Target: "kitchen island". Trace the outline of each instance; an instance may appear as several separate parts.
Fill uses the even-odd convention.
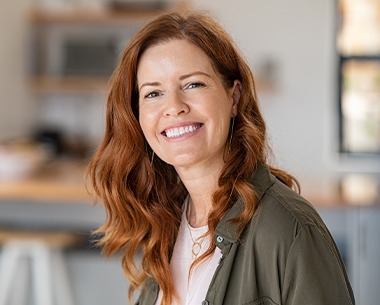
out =
[[[370,177],[355,175],[348,175],[337,179],[301,179],[301,193],[316,207],[332,233],[346,264],[358,305],[374,304],[380,297],[380,292],[377,286],[380,281],[380,265],[377,260],[380,255],[380,200],[378,182]],[[105,218],[105,214],[102,204],[95,204],[95,199],[85,187],[85,174],[86,162],[82,160],[57,160],[42,167],[35,174],[22,180],[0,181],[0,229],[10,232],[61,232],[85,236],[89,239],[92,231],[101,225]],[[89,294],[93,300],[92,305],[105,304],[105,295],[112,300],[112,304],[125,304],[127,297],[127,286],[120,267],[118,257],[106,262],[98,250],[89,243],[83,243],[81,247],[71,250],[65,251],[69,277],[71,279],[76,303],[85,305]],[[110,277],[117,280],[118,285],[110,285]],[[91,281],[85,280],[91,277]]]

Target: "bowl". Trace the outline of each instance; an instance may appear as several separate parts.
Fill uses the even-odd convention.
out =
[[[45,153],[43,149],[37,145],[10,145],[0,144],[0,180],[18,180],[27,178],[34,174],[37,170],[42,165],[46,158]]]

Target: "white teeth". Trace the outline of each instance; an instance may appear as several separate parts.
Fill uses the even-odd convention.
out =
[[[173,138],[180,137],[186,134],[191,133],[195,131],[200,128],[200,124],[195,124],[197,125],[191,125],[189,126],[176,128],[165,130],[165,133],[168,138]]]

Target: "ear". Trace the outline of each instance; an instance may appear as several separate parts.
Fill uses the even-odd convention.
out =
[[[239,80],[235,80],[232,89],[231,87],[232,102],[231,117],[235,117],[237,115],[238,111],[238,104],[240,100],[242,92],[242,86],[240,81]]]

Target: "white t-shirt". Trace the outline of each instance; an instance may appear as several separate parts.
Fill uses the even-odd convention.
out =
[[[170,265],[175,290],[180,298],[180,303],[175,302],[174,300],[172,305],[200,305],[205,298],[209,286],[220,259],[222,256],[220,249],[216,248],[212,256],[194,266],[189,276],[189,270],[191,265],[195,258],[192,252],[193,239],[200,242],[202,241],[199,237],[206,233],[208,229],[207,225],[199,228],[194,228],[189,225],[186,216],[187,204],[185,204],[184,211],[182,214],[181,222]],[[207,236],[203,241],[201,247],[198,257],[202,255],[208,248],[210,244],[210,236]],[[160,291],[155,305],[160,305],[162,300],[162,291]]]

